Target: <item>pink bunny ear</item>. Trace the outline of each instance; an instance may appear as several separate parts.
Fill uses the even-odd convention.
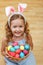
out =
[[[18,6],[18,11],[20,12],[24,12],[24,11],[27,6],[27,4],[21,4],[21,2]]]
[[[8,16],[12,13],[16,12],[15,11],[14,7],[10,6],[6,7],[5,10],[6,16]]]

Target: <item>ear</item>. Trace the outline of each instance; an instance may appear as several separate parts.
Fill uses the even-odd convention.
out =
[[[20,12],[24,12],[24,11],[27,6],[27,4],[21,4],[21,2],[18,6],[18,11]]]
[[[10,6],[6,7],[5,10],[6,16],[8,16],[12,13],[16,12],[15,11],[14,7]]]

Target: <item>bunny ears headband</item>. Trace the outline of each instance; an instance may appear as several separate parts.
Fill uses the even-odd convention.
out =
[[[24,15],[22,14],[27,6],[27,4],[21,4],[21,2],[18,6],[18,11],[16,12],[14,8],[15,7],[10,6],[6,7],[5,10],[6,16],[10,17],[8,19],[8,24],[10,28],[10,19],[13,15],[18,14],[24,17],[25,22],[26,21]]]

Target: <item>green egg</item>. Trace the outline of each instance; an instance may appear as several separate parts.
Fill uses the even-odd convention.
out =
[[[26,44],[25,47],[26,50],[30,50],[30,45],[28,44]]]
[[[15,52],[15,50],[12,46],[10,49],[11,52]]]

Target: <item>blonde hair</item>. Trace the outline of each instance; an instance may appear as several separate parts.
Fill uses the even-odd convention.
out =
[[[28,42],[29,40],[29,27],[28,22],[25,21],[23,16],[19,15],[20,14],[17,14],[13,15],[10,19],[10,24],[11,26],[11,21],[17,19],[18,18],[23,19],[23,20],[25,24],[25,31],[24,31],[26,34],[26,42],[30,44],[31,48],[33,48],[33,44],[32,44]],[[7,24],[5,26],[6,33],[6,37],[8,41],[8,42],[12,40],[13,35],[10,28],[8,24],[8,21]]]

